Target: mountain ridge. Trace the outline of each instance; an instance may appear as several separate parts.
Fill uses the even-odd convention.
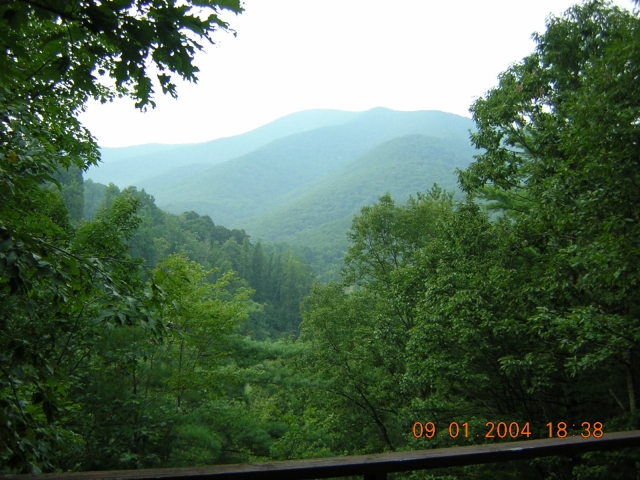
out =
[[[428,190],[435,183],[448,190],[456,190],[455,168],[465,168],[472,159],[473,150],[471,146],[461,142],[454,143],[434,137],[413,134],[387,141],[361,155],[356,159],[322,178],[294,201],[285,202],[284,206],[263,215],[237,222],[232,226],[245,229],[250,235],[266,240],[311,246],[309,239],[313,238],[315,242],[325,243],[327,235],[321,233],[329,223],[344,226],[362,206],[373,203],[382,195],[389,193],[397,200],[403,202],[411,195]],[[332,235],[334,241],[339,232],[333,231]],[[346,238],[344,238],[341,246],[346,247]]]
[[[455,168],[465,168],[475,152],[469,141],[469,132],[473,127],[472,119],[438,111],[401,112],[377,107],[364,112],[327,111],[322,121],[346,120],[338,125],[327,125],[275,139],[244,154],[212,165],[204,158],[163,171],[135,184],[155,197],[157,206],[171,213],[190,211],[209,216],[218,225],[245,230],[251,237],[313,249],[312,257],[325,259],[317,262],[321,269],[329,264],[329,271],[338,265],[347,248],[346,233],[361,206],[377,202],[378,198],[388,192],[399,202],[405,202],[410,195],[429,190],[436,183],[448,190],[456,190]],[[310,122],[317,122],[320,115],[316,112],[307,117]],[[127,160],[112,164],[126,166]],[[295,115],[286,121],[295,121]]]
[[[360,114],[349,122],[343,124],[324,127],[278,139],[251,152],[200,171],[178,183],[172,181],[178,170],[137,184],[155,197],[159,206],[173,213],[190,210],[209,215],[217,222],[224,225],[237,225],[239,220],[263,214],[282,205],[283,201],[295,201],[290,192],[303,192],[305,187],[336,169],[353,160],[368,150],[388,140],[410,134],[424,134],[441,138],[453,142],[468,141],[468,130],[471,126],[471,119],[437,111],[400,112],[377,108]]]
[[[329,125],[337,125],[347,121],[360,113],[337,110],[317,109],[292,113],[246,133],[199,143],[174,145],[166,144],[148,144],[129,147],[101,149],[103,161],[99,166],[90,168],[85,176],[96,182],[107,184],[111,182],[121,188],[138,184],[143,181],[174,169],[192,164],[208,164],[213,165],[245,154],[274,140],[298,133]]]

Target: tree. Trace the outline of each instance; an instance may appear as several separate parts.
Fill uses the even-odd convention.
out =
[[[159,266],[158,274],[170,276],[163,281],[168,301],[164,309],[163,318],[171,324],[172,337],[169,343],[170,354],[173,358],[173,374],[169,383],[174,393],[176,409],[194,408],[185,398],[187,392],[205,387],[210,390],[218,388],[214,377],[221,374],[215,370],[218,362],[228,354],[228,337],[235,332],[241,321],[245,320],[252,306],[248,297],[254,292],[241,286],[232,297],[226,289],[230,284],[239,280],[236,273],[228,271],[215,284],[207,283],[206,278],[210,273],[195,262],[190,262],[182,256],[173,254],[167,257]]]
[[[61,201],[54,203],[50,197],[55,194],[47,190],[34,188],[28,204],[24,205],[26,212],[34,211],[43,217],[25,214],[23,230],[10,233],[4,228],[0,262],[0,299],[2,303],[0,343],[0,399],[1,413],[5,421],[2,425],[0,464],[4,470],[24,470],[37,471],[53,468],[53,462],[63,462],[63,452],[77,443],[78,437],[65,421],[78,407],[73,396],[67,395],[77,387],[77,369],[90,360],[93,348],[105,331],[124,324],[145,327],[151,335],[158,333],[154,311],[160,307],[161,291],[152,280],[146,288],[136,267],[140,264],[130,259],[125,241],[137,225],[135,200],[129,197],[116,198],[110,211],[99,211],[94,222],[83,224],[75,235],[64,228],[68,215]],[[53,214],[56,206],[62,212]],[[47,223],[31,223],[47,219]]]
[[[541,315],[548,320],[554,318],[568,329],[581,324],[581,333],[567,338],[574,353],[583,352],[572,359],[574,368],[583,368],[610,355],[618,355],[621,365],[631,366],[640,332],[640,297],[635,287],[639,278],[640,242],[638,181],[640,170],[635,160],[640,153],[640,133],[638,112],[640,96],[636,80],[640,55],[640,19],[604,2],[593,1],[570,9],[564,17],[550,19],[546,34],[537,37],[537,51],[500,75],[500,85],[474,104],[472,110],[478,129],[472,138],[478,148],[486,149],[461,177],[463,187],[470,192],[486,183],[512,196],[525,195],[534,204],[521,221],[523,238],[547,257],[549,269],[544,277],[545,287],[555,289],[558,301]],[[630,409],[635,411],[634,388],[630,387]],[[590,349],[598,344],[597,353]]]
[[[407,369],[407,363],[422,356],[425,351],[425,339],[413,340],[421,331],[416,323],[416,313],[425,293],[425,282],[418,265],[421,249],[443,235],[448,221],[454,213],[454,203],[451,195],[435,186],[428,194],[413,198],[405,205],[397,205],[389,195],[384,195],[375,205],[363,207],[355,218],[348,234],[351,242],[345,262],[343,283],[332,283],[326,286],[315,286],[306,300],[301,327],[301,338],[308,347],[300,364],[319,387],[310,406],[320,412],[325,411],[333,421],[325,424],[334,440],[331,450],[355,453],[406,448],[414,399],[419,389],[405,388],[420,383],[413,372]]]
[[[466,172],[460,172],[461,185],[470,194],[499,201],[513,223],[515,248],[538,260],[528,288],[527,330],[547,344],[571,379],[607,370],[606,379],[592,398],[600,398],[600,417],[607,416],[610,428],[638,428],[637,390],[640,343],[640,293],[637,288],[640,277],[640,164],[640,91],[637,80],[640,73],[640,18],[609,3],[596,0],[572,7],[561,17],[550,17],[544,34],[536,35],[536,51],[501,74],[498,85],[470,107],[478,129],[471,138],[481,151]],[[588,400],[569,396],[566,401],[588,410]],[[515,363],[505,358],[505,367],[524,364],[525,351]],[[552,369],[541,368],[550,378],[557,373]]]
[[[127,0],[104,3],[92,1],[53,2],[13,0],[5,3],[0,8],[0,32],[5,53],[0,60],[0,83],[22,93],[28,99],[54,94],[59,102],[60,97],[73,99],[82,105],[87,95],[103,99],[110,98],[115,92],[132,96],[140,107],[152,104],[153,84],[148,71],[152,63],[158,71],[156,76],[164,92],[176,96],[172,73],[194,82],[198,70],[193,61],[195,52],[203,48],[198,39],[204,39],[212,43],[211,33],[217,29],[229,30],[229,25],[220,19],[220,12],[225,9],[239,14],[243,10],[239,0],[210,0],[178,4],[172,0],[153,2],[146,0]],[[115,83],[115,90],[99,83],[96,75],[110,77]]]
[[[122,248],[123,236],[135,221],[135,205],[130,201],[114,201],[114,211],[101,215],[97,222],[82,229],[76,240],[64,205],[41,186],[49,182],[57,184],[56,173],[73,166],[83,170],[100,159],[95,140],[76,118],[90,97],[105,101],[117,95],[130,95],[140,109],[153,104],[153,84],[149,70],[153,67],[163,92],[176,96],[172,74],[195,82],[197,70],[192,61],[201,39],[210,40],[214,29],[230,30],[218,15],[223,9],[241,13],[240,0],[195,2],[147,1],[84,2],[11,0],[0,5],[0,119],[0,300],[3,306],[0,316],[0,350],[2,356],[0,376],[1,470],[35,472],[53,468],[51,461],[62,447],[73,442],[74,434],[59,422],[66,404],[67,380],[62,359],[75,339],[87,339],[93,335],[90,321],[154,325],[153,311],[163,294],[152,279],[146,292],[137,269],[139,262],[130,262]],[[75,220],[83,206],[77,203],[72,210]],[[92,237],[92,232],[109,233],[104,239]]]

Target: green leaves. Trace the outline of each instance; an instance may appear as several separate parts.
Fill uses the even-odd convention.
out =
[[[637,289],[639,278],[640,232],[636,227],[640,204],[638,196],[638,145],[637,107],[640,103],[636,69],[640,47],[640,19],[606,2],[592,1],[571,7],[564,16],[548,18],[546,33],[536,35],[537,51],[500,75],[500,84],[471,107],[478,129],[471,139],[481,151],[476,160],[460,177],[463,188],[477,197],[495,201],[492,206],[507,214],[500,225],[512,233],[514,265],[530,278],[524,283],[511,280],[522,289],[519,299],[524,320],[519,331],[533,341],[530,352],[499,359],[504,373],[528,376],[527,392],[544,392],[561,384],[569,411],[582,411],[584,415],[595,415],[583,391],[602,399],[597,414],[620,426],[637,423],[635,403],[640,324]],[[589,377],[607,379],[596,386],[587,382]],[[627,396],[627,406],[619,401]],[[626,413],[620,417],[620,406]],[[626,395],[614,393],[626,390]]]
[[[68,421],[80,407],[65,401],[67,381],[78,399],[85,381],[81,372],[93,369],[94,348],[107,334],[116,335],[119,327],[141,326],[146,335],[158,336],[163,329],[156,316],[164,306],[163,275],[158,275],[145,286],[139,261],[130,259],[127,242],[141,221],[136,212],[141,203],[132,195],[118,196],[90,222],[82,223],[83,204],[81,170],[98,163],[99,153],[94,139],[76,118],[89,96],[104,101],[123,94],[132,96],[140,109],[152,104],[153,84],[146,70],[151,61],[162,72],[159,78],[163,91],[176,96],[172,75],[195,81],[197,69],[192,63],[199,37],[209,40],[211,31],[229,28],[217,16],[221,9],[241,12],[240,1],[186,3],[115,0],[104,2],[12,1],[0,5],[0,36],[3,46],[0,69],[0,305],[0,455],[0,468],[6,471],[39,472],[59,468],[77,469],[78,443]],[[145,457],[135,453],[125,456],[130,465]],[[115,80],[115,87],[106,87],[101,75]],[[194,10],[207,12],[209,17],[194,16]],[[135,373],[135,358],[127,364]]]
[[[211,42],[211,33],[218,29],[229,30],[229,26],[218,17],[221,9],[239,13],[243,10],[239,1],[221,2],[196,2],[177,7],[171,2],[150,5],[143,1],[118,0],[99,4],[89,2],[85,4],[8,2],[0,10],[0,28],[9,55],[0,61],[0,83],[16,87],[29,81],[31,86],[23,90],[23,94],[34,95],[41,89],[52,89],[57,96],[74,97],[81,103],[87,95],[103,99],[113,96],[116,92],[100,85],[91,72],[100,70],[116,81],[117,91],[133,96],[140,109],[152,104],[153,86],[146,72],[147,61],[152,60],[160,71],[167,71],[188,80],[195,80],[196,67],[192,64],[195,52],[202,48],[196,38],[203,38]],[[164,91],[174,95],[173,84],[167,80],[162,83]],[[195,9],[208,15],[194,14]],[[77,90],[71,94],[70,88]]]

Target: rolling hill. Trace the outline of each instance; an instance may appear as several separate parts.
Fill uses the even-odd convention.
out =
[[[102,184],[113,183],[121,188],[131,185],[137,185],[141,182],[178,168],[195,164],[214,165],[250,152],[274,140],[298,133],[330,125],[336,125],[349,121],[360,113],[335,110],[309,110],[285,116],[247,133],[197,144],[173,145],[152,144],[120,148],[101,148],[102,162],[98,167],[92,167],[84,176]],[[179,178],[183,178],[185,174],[178,174]],[[193,167],[189,167],[191,172],[194,172]],[[173,178],[175,171],[168,178]]]
[[[293,202],[306,193],[309,186],[336,170],[348,164],[367,151],[389,140],[411,134],[429,135],[451,142],[468,144],[468,131],[471,126],[470,119],[435,111],[399,112],[380,108],[358,114],[351,120],[340,125],[324,127],[278,139],[245,155],[213,166],[206,170],[198,170],[194,175],[185,178],[181,168],[136,184],[155,196],[158,206],[174,213],[191,210],[211,216],[215,222],[226,226],[243,227],[246,220],[259,217]]]
[[[409,135],[388,141],[366,152],[353,161],[339,168],[308,187],[299,195],[293,194],[289,201],[283,200],[283,206],[268,213],[235,223],[254,236],[268,240],[314,247],[326,247],[331,245],[333,249],[344,250],[347,245],[345,233],[350,226],[352,218],[362,206],[376,202],[379,197],[388,192],[399,202],[405,202],[410,195],[429,190],[436,183],[447,190],[454,190],[456,186],[455,168],[465,168],[472,158],[473,151],[467,140],[445,140],[421,135]]]
[[[362,206],[376,202],[380,196],[388,192],[398,202],[405,202],[410,195],[429,190],[436,183],[448,190],[456,189],[455,168],[466,168],[475,152],[469,141],[469,130],[474,126],[470,119],[438,111],[399,112],[383,108],[376,108],[365,112],[311,111],[294,114],[245,134],[202,144],[179,146],[168,149],[161,145],[149,145],[107,152],[111,159],[101,168],[108,167],[121,179],[132,179],[131,183],[154,196],[158,206],[172,213],[191,211],[210,216],[217,225],[244,230],[253,237],[277,243],[283,242],[303,249],[323,280],[335,279],[347,245],[346,233],[354,216]]]

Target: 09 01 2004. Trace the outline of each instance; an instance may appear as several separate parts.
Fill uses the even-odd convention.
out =
[[[603,434],[603,426],[602,422],[583,422],[579,424],[570,424],[573,429],[573,433],[568,431],[569,425],[565,422],[557,422],[554,429],[554,422],[550,422],[545,425],[548,429],[549,438],[554,437],[560,438],[571,437],[578,435],[584,438],[594,437],[599,439]],[[526,422],[522,425],[517,422],[495,422],[489,421],[485,423],[487,428],[483,433],[485,438],[490,439],[497,438],[502,439],[508,437],[514,439],[520,436],[531,437],[531,431],[530,422]],[[434,422],[429,421],[425,423],[415,422],[412,429],[413,435],[417,438],[423,437],[429,439],[435,438],[438,434],[436,426]],[[439,436],[443,438],[446,434],[451,438],[456,438],[462,434],[465,438],[469,438],[469,426],[467,421],[460,424],[457,422],[450,422],[447,428],[442,430]],[[474,437],[480,437],[481,433],[477,433]],[[580,432],[576,432],[575,428],[580,428]]]

